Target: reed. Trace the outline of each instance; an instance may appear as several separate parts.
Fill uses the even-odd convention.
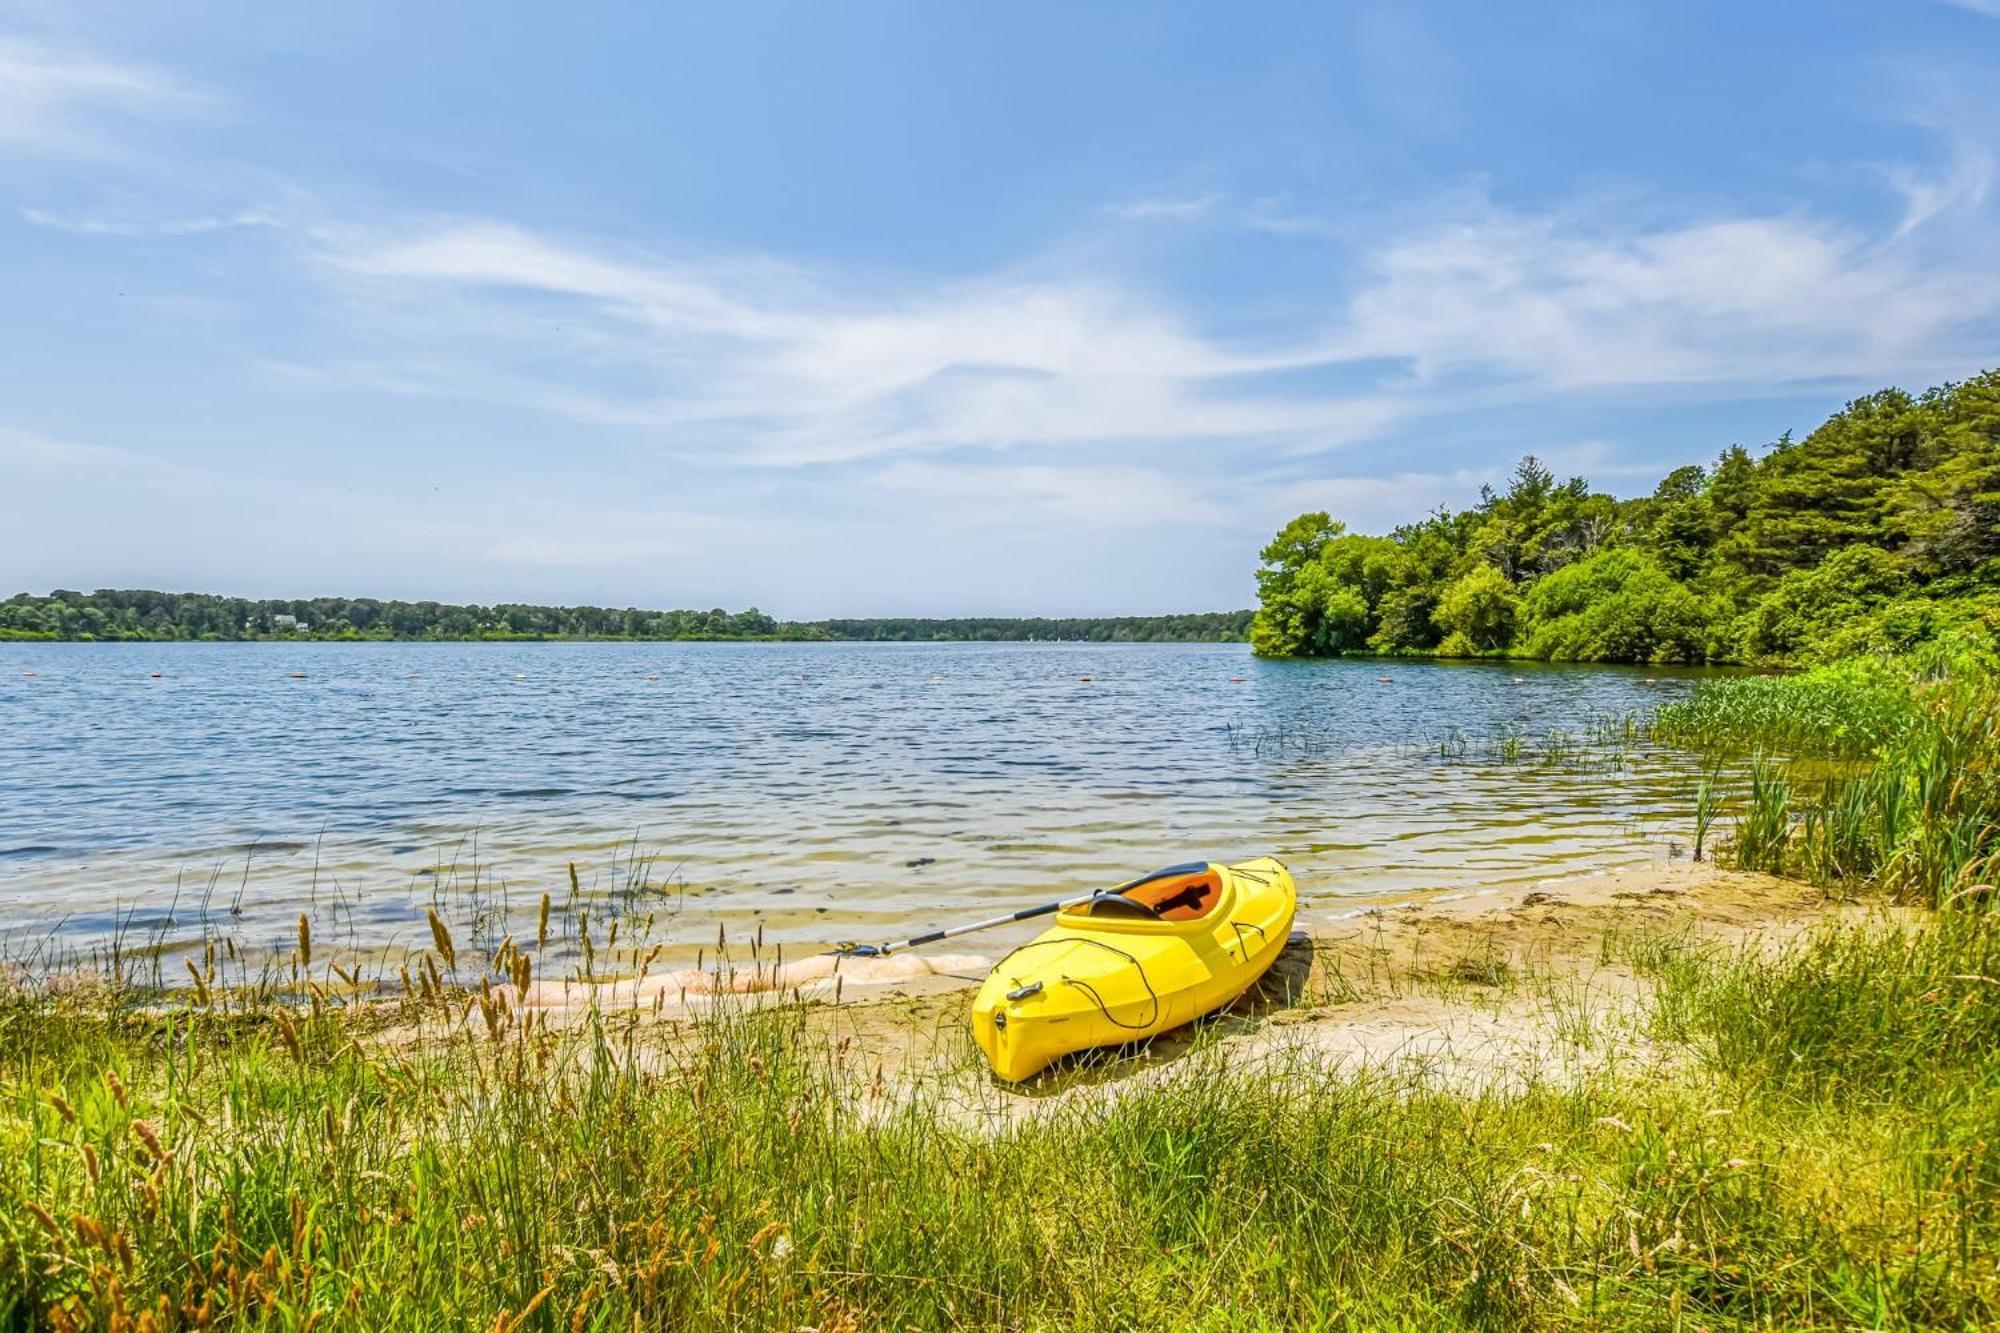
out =
[[[1654,732],[1706,750],[1713,768],[1732,750],[1753,752],[1736,816],[1733,854],[1737,865],[1849,888],[1868,888],[1929,905],[1989,896],[2000,873],[2000,678],[1983,649],[1949,646],[1919,656],[1843,664],[1793,677],[1737,680],[1703,687],[1690,703],[1662,709]],[[1706,828],[1705,805],[1719,802],[1703,781],[1696,793],[1696,825]],[[1787,748],[1784,758],[1765,748],[1775,742]]]
[[[1739,867],[1776,874],[1785,874],[1791,834],[1790,784],[1781,767],[1763,754],[1753,757],[1749,770],[1746,803],[1735,825],[1734,854]]]
[[[1694,792],[1694,830],[1692,856],[1696,862],[1702,861],[1707,851],[1708,843],[1717,816],[1720,779],[1718,771],[1711,767],[1703,771],[1697,780]]]
[[[1916,715],[1908,666],[1886,657],[1850,660],[1797,675],[1745,677],[1704,685],[1687,700],[1662,706],[1655,714],[1650,733],[1661,741],[1707,750],[1763,750],[1776,752],[1844,758],[1863,758],[1910,726]]]

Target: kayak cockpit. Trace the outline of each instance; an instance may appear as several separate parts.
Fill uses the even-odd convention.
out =
[[[1075,914],[1100,919],[1154,920],[1176,922],[1200,920],[1214,910],[1222,895],[1222,878],[1218,869],[1204,862],[1169,868],[1132,883],[1099,894],[1072,909]]]

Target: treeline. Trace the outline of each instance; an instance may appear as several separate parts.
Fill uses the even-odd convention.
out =
[[[0,603],[0,640],[118,641],[307,639],[320,640],[533,640],[537,639],[684,640],[852,640],[1053,639],[1104,641],[1242,640],[1247,634],[1253,612],[1093,619],[849,619],[815,622],[781,622],[754,608],[739,612],[498,604],[491,606],[338,598],[252,599],[144,590],[100,590],[89,593],[58,590],[47,596],[20,594]]]
[[[1254,612],[1240,611],[1141,617],[1061,618],[834,619],[812,623],[834,639],[874,641],[1030,640],[1112,642],[1239,642],[1247,637]]]
[[[0,603],[0,637],[66,640],[244,640],[267,639],[375,640],[454,640],[584,638],[672,640],[825,637],[800,626],[784,625],[760,611],[672,611],[503,604],[488,606],[353,598],[247,599],[195,593],[167,593],[148,590],[100,590],[90,593],[59,590],[45,597],[22,594]]]
[[[1665,663],[1778,663],[1824,661],[1871,649],[1902,650],[1962,628],[2000,636],[2000,370],[1913,396],[1893,388],[1853,401],[1801,441],[1785,435],[1760,456],[1732,446],[1711,467],[1679,467],[1645,497],[1623,501],[1594,491],[1582,477],[1560,481],[1531,456],[1522,462],[1504,492],[1485,488],[1472,509],[1439,512],[1383,537],[1352,534],[1325,513],[1307,513],[1290,522],[1262,552],[1260,604],[1250,636],[1257,652],[1280,657],[1367,653]]]

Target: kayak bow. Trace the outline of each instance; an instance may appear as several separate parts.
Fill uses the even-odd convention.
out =
[[[1108,892],[1039,909],[1058,911],[1056,924],[1000,961],[975,999],[972,1022],[975,1037],[999,1078],[1012,1082],[1028,1078],[1065,1054],[1146,1039],[1184,1025],[1236,999],[1266,972],[1285,946],[1296,911],[1296,888],[1290,873],[1275,859],[1266,857],[1231,866],[1204,862],[1172,867]]]

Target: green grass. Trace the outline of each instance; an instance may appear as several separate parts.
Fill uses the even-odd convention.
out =
[[[1777,961],[1659,946],[1644,955],[1660,989],[1653,1027],[1682,1055],[1651,1075],[1604,1073],[1583,1084],[1465,1094],[1307,1063],[1233,1071],[1207,1046],[1151,1082],[997,1121],[969,1111],[951,1082],[880,1083],[803,1004],[633,1030],[603,1017],[565,1034],[521,1023],[485,991],[355,1009],[215,991],[159,1009],[91,989],[0,992],[0,1327],[357,1329],[916,1328],[1970,1327],[2000,1319],[2000,962],[1985,919],[1954,915],[1938,930],[1820,934]]]
[[[1895,659],[1871,657],[1850,660],[1795,675],[1739,677],[1703,685],[1687,700],[1661,706],[1650,731],[1657,740],[1702,749],[1758,749],[1837,758],[1863,758],[1913,724],[1918,714],[1907,668]]]
[[[1790,677],[1740,679],[1706,685],[1689,701],[1660,709],[1652,734],[1715,755],[1751,752],[1745,783],[1734,803],[1715,795],[1715,778],[1703,778],[1695,793],[1697,844],[1703,843],[1721,805],[1734,804],[1732,856],[1739,867],[1797,876],[1822,885],[1876,889],[1909,900],[1938,904],[1989,893],[2000,872],[2000,680],[1989,652],[1948,643],[1918,656],[1848,662]]]
[[[1844,1104],[1926,1107],[1941,1101],[2000,1095],[2000,928],[1987,913],[1946,912],[1919,925],[1882,923],[1824,926],[1775,956],[1761,952],[1705,956],[1682,948],[1656,953],[1648,969],[1665,982],[1656,995],[1658,1020],[1673,1040],[1697,1044],[1711,1061],[1756,1086]]]

